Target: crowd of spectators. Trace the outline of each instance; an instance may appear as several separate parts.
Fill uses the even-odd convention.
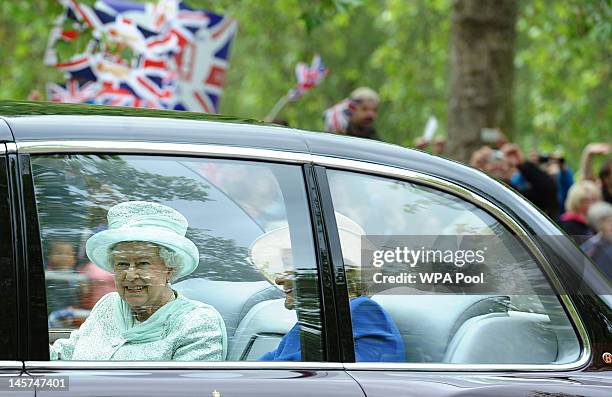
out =
[[[609,156],[612,152],[612,143],[590,143],[584,149],[581,157],[579,177],[575,177],[574,173],[561,154],[546,155],[533,152],[526,158],[520,148],[503,137],[491,146],[484,146],[473,152],[469,164],[514,188],[557,223],[567,234],[597,265],[612,281],[612,160]],[[428,144],[418,137],[414,146],[420,149],[427,149]],[[430,150],[435,154],[444,154],[433,141]],[[600,163],[597,171],[594,163]]]
[[[612,143],[590,143],[583,149],[578,177],[574,177],[574,173],[561,154],[546,155],[533,152],[526,158],[520,148],[503,137],[491,146],[484,146],[473,152],[469,164],[514,188],[557,223],[567,234],[597,265],[612,281],[612,157]],[[428,144],[418,137],[414,146],[422,150],[427,149]],[[435,154],[444,154],[437,145],[431,142],[431,151]],[[597,169],[596,163],[601,164]]]
[[[498,151],[486,146],[478,150],[473,154],[470,162],[472,166],[480,169],[513,187],[556,222],[583,251],[588,254],[606,275],[612,280],[612,159],[604,157],[612,154],[612,143],[592,143],[586,146],[582,154],[580,172],[581,176],[576,182],[572,171],[561,155],[539,155],[533,152],[528,160],[524,158],[520,149],[512,143],[504,143]],[[598,173],[595,173],[595,159],[602,156]]]
[[[582,250],[612,279],[612,157],[612,143],[589,143],[584,149],[581,157],[579,171],[580,176],[576,178],[573,171],[560,153],[544,154],[533,151],[526,157],[517,144],[509,141],[503,133],[496,129],[485,129],[490,137],[490,144],[477,149],[471,156],[470,165],[511,186],[557,223]],[[324,115],[325,131],[334,133],[372,139],[381,139],[376,132],[375,123],[380,99],[376,92],[366,87],[359,87],[345,99],[327,110]],[[422,136],[415,139],[413,147],[422,150],[428,150],[437,155],[446,155],[446,138],[426,138]],[[596,171],[596,162],[601,164]]]

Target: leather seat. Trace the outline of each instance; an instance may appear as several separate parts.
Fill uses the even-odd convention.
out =
[[[183,295],[188,298],[208,304],[216,308],[223,318],[225,323],[228,341],[228,352],[232,351],[233,347],[234,335],[241,321],[253,307],[262,302],[284,298],[284,294],[278,289],[266,281],[252,282],[243,282],[217,281],[200,278],[192,278],[174,284],[173,287]]]
[[[550,329],[547,316],[536,314],[529,316],[527,312],[519,316],[497,313],[491,314],[474,317],[464,323],[456,333],[448,348],[444,358],[444,363],[471,364],[549,364],[557,361],[558,351],[558,343],[555,333]]]
[[[283,336],[297,323],[297,316],[295,310],[289,310],[284,307],[285,298],[281,299],[267,300],[259,303],[250,309],[246,316],[242,319],[233,337],[232,345],[229,349],[228,360],[234,361],[243,360],[256,360],[265,353],[274,350],[278,345]]]
[[[425,295],[409,294],[401,287],[400,287],[388,290],[381,294],[371,297],[386,310],[396,323],[404,342],[407,362],[442,362],[446,349],[454,335],[464,322],[474,317],[491,313],[501,313],[506,312],[510,300],[509,296],[443,294],[435,295]]]

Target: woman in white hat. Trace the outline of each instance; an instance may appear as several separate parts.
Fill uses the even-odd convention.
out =
[[[79,329],[72,332],[69,339],[60,339],[50,346],[51,360],[136,360],[159,361],[169,360],[202,361],[224,360],[226,354],[227,338],[223,319],[216,309],[209,305],[183,297],[172,289],[170,283],[193,272],[199,263],[199,252],[194,243],[186,238],[187,222],[184,216],[170,207],[153,202],[134,201],[117,204],[108,211],[108,229],[92,236],[86,243],[86,252],[91,261],[101,268],[113,273],[117,291],[107,294],[96,303],[89,316]]]
[[[361,262],[362,236],[366,236],[364,229],[353,220],[337,212],[336,219],[342,249],[348,290],[356,362],[406,362],[405,347],[399,330],[391,317],[383,307],[366,295],[366,289],[361,280]],[[250,261],[270,282],[279,286],[286,295],[284,304],[285,308],[291,310],[296,308],[296,298],[294,288],[295,272],[292,268],[291,261],[292,255],[289,228],[285,226],[268,232],[259,237],[250,248]],[[301,326],[296,323],[282,339],[276,349],[259,357],[259,361],[302,361],[301,339]]]

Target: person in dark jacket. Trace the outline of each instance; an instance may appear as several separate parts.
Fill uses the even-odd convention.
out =
[[[557,193],[556,181],[536,164],[525,160],[522,152],[516,144],[507,143],[499,150],[494,150],[489,147],[485,146],[473,153],[470,163],[473,166],[510,185],[521,193],[527,199],[553,219],[557,219],[558,214]]]

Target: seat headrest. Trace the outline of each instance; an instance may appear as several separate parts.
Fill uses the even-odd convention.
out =
[[[558,344],[555,334],[545,323],[527,317],[513,317],[501,314],[490,314],[472,318],[462,325],[453,338],[445,356],[444,362],[466,364],[549,364],[556,361],[558,353]]]
[[[284,294],[278,289],[266,281],[248,282],[214,281],[200,278],[191,278],[177,283],[172,286],[187,298],[206,303],[216,308],[222,316],[225,322],[228,338],[232,337],[240,321],[253,306],[260,302],[265,300],[283,298]]]

